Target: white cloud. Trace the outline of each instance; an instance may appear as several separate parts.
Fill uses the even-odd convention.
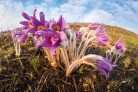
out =
[[[109,6],[114,8],[112,11],[115,13],[114,18],[114,22],[115,20],[114,25],[116,25],[122,27],[135,32],[138,33],[138,20],[137,15],[138,17],[138,12],[134,12],[133,10],[138,10],[138,6],[134,6],[133,8],[133,5],[138,5],[138,2],[131,1],[130,3],[130,0],[128,4],[128,2],[123,4],[124,5],[120,5],[117,3],[113,3],[115,2],[110,3],[110,5]]]
[[[113,18],[112,14],[109,13],[103,10],[99,9],[94,9],[96,10],[92,10],[90,13],[86,14],[85,15],[81,21],[84,22],[88,22],[92,23],[96,22],[101,23],[112,23],[110,22],[114,19]]]
[[[4,30],[18,28],[16,27],[22,26],[18,23],[22,20],[23,20],[23,18],[21,14],[23,11],[28,12],[26,13],[32,14],[33,10],[38,7],[39,9],[40,7],[39,11],[42,7],[39,5],[30,4],[32,3],[30,2],[26,3],[29,5],[25,6],[20,2],[16,2],[15,0],[6,0],[8,1],[3,0],[1,1],[0,2],[0,30]]]
[[[7,29],[12,28],[19,27],[19,21],[23,20],[23,18],[20,14],[24,11],[29,14],[32,14],[34,9],[36,8],[39,10],[36,12],[44,11],[45,15],[46,15],[46,19],[55,18],[57,19],[60,14],[62,14],[68,22],[97,22],[107,24],[115,25],[129,29],[134,31],[138,29],[138,20],[137,15],[138,17],[138,12],[131,11],[133,10],[138,11],[138,2],[129,1],[125,2],[128,3],[121,6],[121,5],[115,2],[111,2],[105,1],[109,4],[108,8],[110,9],[111,7],[113,14],[106,9],[102,9],[103,5],[101,8],[102,3],[104,3],[104,1],[102,0],[69,0],[65,3],[63,3],[59,5],[54,6],[52,6],[56,4],[54,0],[45,0],[39,4],[35,4],[30,1],[28,2],[26,2],[26,6],[25,7],[21,1],[16,2],[18,1],[14,0],[1,0],[0,3],[0,29]],[[90,6],[88,10],[88,5]],[[137,31],[134,32],[136,32],[138,33]],[[93,8],[90,8],[91,7]]]

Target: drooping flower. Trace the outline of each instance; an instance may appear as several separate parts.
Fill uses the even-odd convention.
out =
[[[109,37],[107,33],[105,32],[105,28],[102,26],[100,26],[100,27],[96,29],[96,35],[97,43],[102,46],[106,46],[109,39]]]
[[[106,76],[107,79],[109,76],[109,74],[107,74],[113,70],[113,66],[110,62],[110,61],[104,58],[101,60],[97,60],[96,65],[97,66],[99,71],[104,75]]]
[[[114,45],[116,49],[120,51],[122,53],[124,53],[126,50],[126,48],[123,41],[120,39],[114,44],[116,45]]]
[[[104,31],[106,30],[104,26],[101,24],[96,23],[92,24],[89,24],[88,27],[89,30],[92,30],[96,37],[96,42],[97,40],[98,45],[102,46],[106,46],[109,39],[109,37],[107,33]]]
[[[63,15],[61,15],[58,20],[58,21],[53,20],[55,19],[51,20],[50,19],[49,25],[51,30],[56,31],[63,31],[70,26],[67,24],[62,16]]]

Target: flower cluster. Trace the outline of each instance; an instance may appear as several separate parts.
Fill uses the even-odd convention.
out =
[[[109,71],[110,73],[113,69],[119,57],[124,54],[124,53],[126,49],[124,44],[122,40],[117,41],[114,46],[112,46],[110,50],[107,50],[106,54],[106,58],[99,55],[91,54],[85,55],[85,53],[90,47],[99,46],[106,46],[108,45],[109,37],[105,30],[106,30],[104,26],[101,24],[91,24],[86,27],[81,27],[79,31],[74,31],[76,30],[71,29],[62,16],[61,15],[57,21],[53,19],[49,21],[45,20],[45,16],[43,12],[39,13],[40,18],[39,20],[36,16],[36,10],[34,10],[34,12],[32,16],[30,16],[27,14],[23,12],[22,15],[26,20],[19,23],[23,25],[23,26],[20,30],[16,31],[14,31],[12,35],[15,46],[16,54],[20,56],[20,44],[26,42],[28,38],[29,37],[33,37],[33,42],[35,43],[35,47],[38,48],[43,48],[43,49],[46,54],[48,60],[51,65],[51,66],[56,67],[64,64],[64,66],[63,66],[66,70],[66,75],[69,76],[73,70],[77,67],[82,64],[86,64],[91,66],[98,70],[108,78],[109,76]],[[117,55],[118,55],[117,59],[113,60],[112,58]],[[111,62],[115,62],[114,64]]]

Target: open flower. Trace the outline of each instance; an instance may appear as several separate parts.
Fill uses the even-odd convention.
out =
[[[33,33],[33,34],[37,31],[43,30],[47,30],[47,29],[49,25],[49,24],[46,20],[45,22],[45,17],[43,12],[40,12],[40,20],[37,19],[35,13],[36,15],[36,10],[35,8],[33,15],[34,16],[29,16],[29,15],[23,12],[22,15],[27,21],[22,21],[19,23],[23,25],[22,31],[23,30],[27,30],[28,33]]]
[[[34,40],[36,44],[36,46],[37,48],[46,47],[50,48],[52,54],[55,55],[54,50],[55,52],[55,49],[59,46],[61,41],[61,37],[60,37],[59,33],[58,33],[54,31],[39,31],[35,33]]]
[[[58,21],[53,20],[55,19],[51,20],[50,19],[49,25],[51,30],[56,31],[63,31],[70,26],[67,25],[69,24],[67,24],[62,16],[63,15],[61,15],[58,20]]]

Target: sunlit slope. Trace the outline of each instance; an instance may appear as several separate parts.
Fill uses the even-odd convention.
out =
[[[124,41],[128,49],[129,48],[138,48],[138,35],[125,29],[121,28],[115,26],[105,25],[107,33],[109,34],[111,38],[109,39],[111,39],[111,43],[113,43],[119,39],[120,38]],[[71,23],[70,26],[75,29],[78,30],[79,30],[80,27],[84,26],[84,27],[88,25],[88,23]]]

